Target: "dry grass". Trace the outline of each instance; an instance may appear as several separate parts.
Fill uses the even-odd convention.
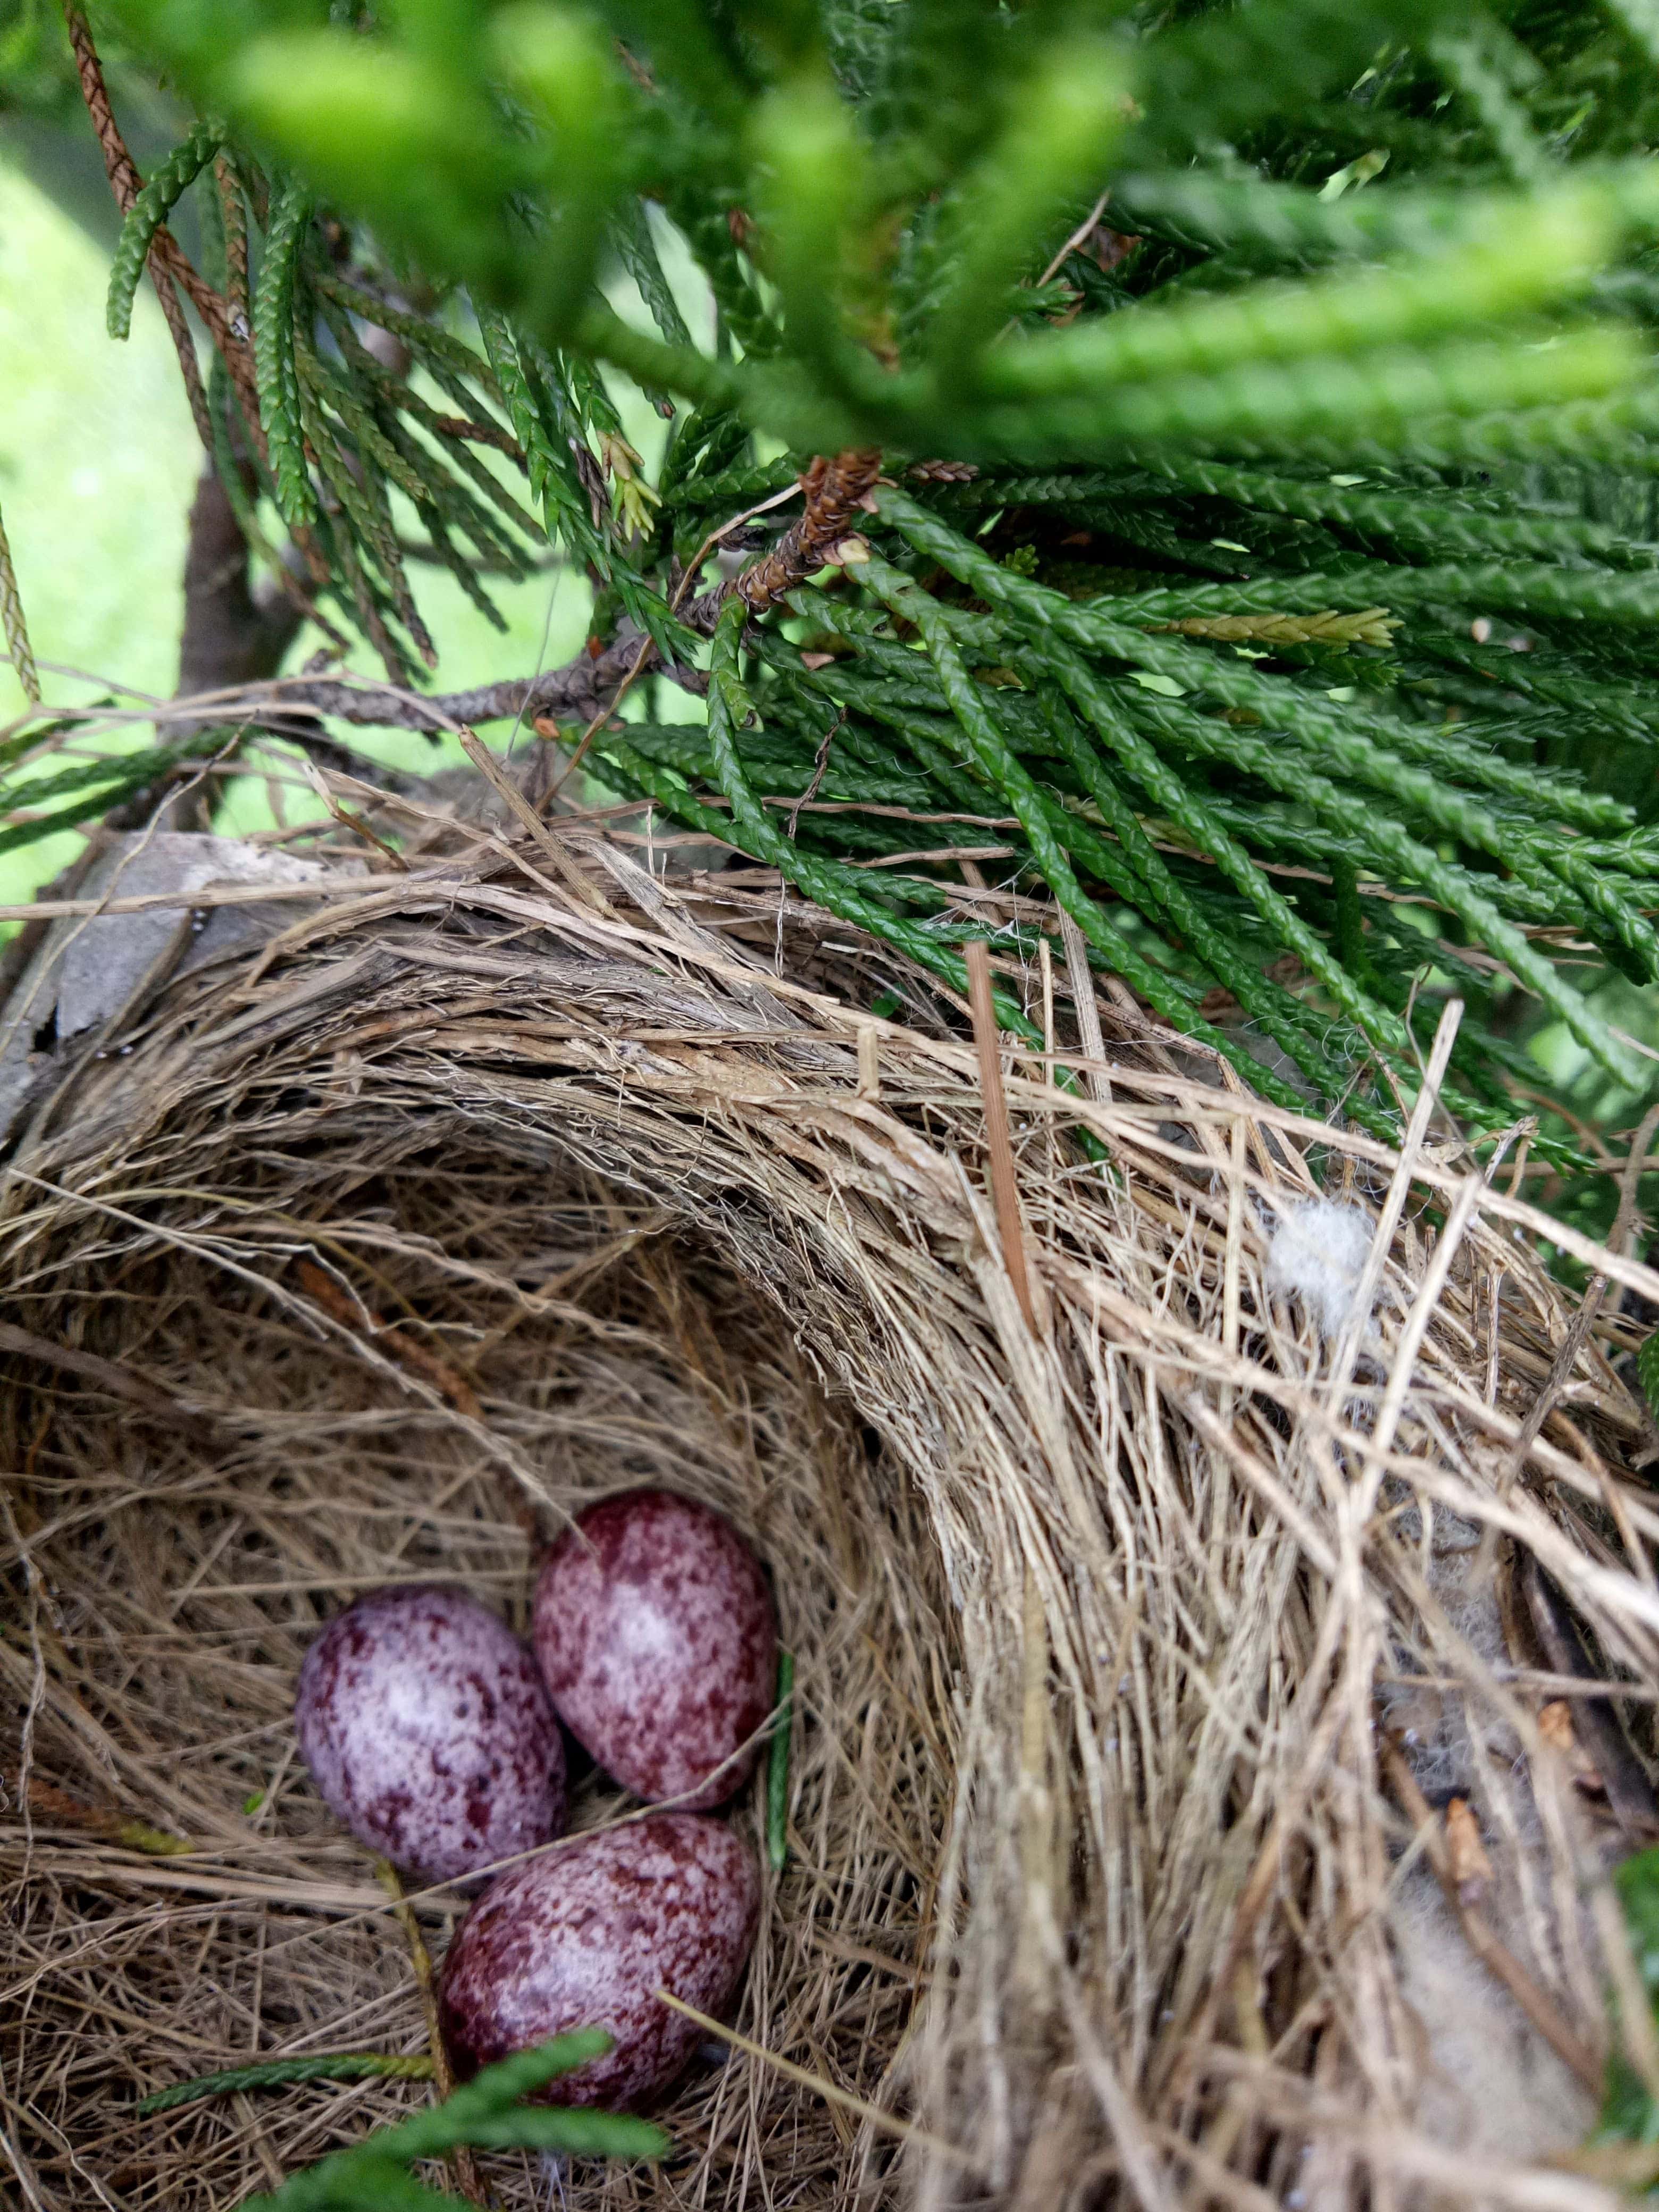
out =
[[[1659,1513],[1629,1468],[1650,1434],[1592,1329],[1571,1352],[1535,1437],[1522,1433],[1571,1320],[1531,1247],[1542,1225],[1424,1115],[1406,1154],[1267,1109],[1113,1002],[1088,1103],[1052,1088],[1041,1061],[1004,1056],[1036,1325],[1021,1316],[987,1191],[981,1078],[970,1042],[855,1014],[837,990],[866,952],[744,881],[676,893],[579,830],[511,849],[487,830],[429,830],[407,877],[372,877],[309,908],[256,958],[191,977],[136,1012],[114,1056],[88,1061],[15,1153],[0,1204],[0,1276],[10,1328],[83,1356],[76,1370],[8,1344],[0,1413],[13,1481],[0,1540],[14,1600],[0,1655],[21,1732],[3,1760],[99,1810],[188,1838],[190,1856],[149,1857],[15,1799],[0,1830],[0,2096],[22,2203],[216,2209],[425,2093],[405,2086],[294,2089],[135,2121],[137,2095],[246,2054],[420,2045],[421,2009],[389,1903],[295,1765],[289,1701],[304,1643],[344,1594],[418,1573],[465,1581],[522,1621],[536,1534],[595,1490],[645,1478],[695,1491],[735,1516],[771,1564],[800,1680],[788,1872],[773,1889],[736,2027],[757,2043],[926,2130],[907,2146],[750,2057],[704,2068],[666,2114],[684,2156],[658,2176],[573,2174],[572,2205],[1088,2208],[1105,2202],[1610,2206],[1602,2187],[1434,2115],[1446,2068],[1420,2019],[1398,1921],[1419,1871],[1383,1771],[1384,1725],[1428,1696],[1433,1753],[1487,1836],[1500,1941],[1582,2052],[1604,2048],[1600,1963],[1580,1895],[1639,1829],[1659,1610],[1650,1554]],[[1525,1559],[1541,1561],[1606,1671],[1632,1678],[1629,1797],[1598,1813],[1541,1744],[1535,1715],[1559,1687],[1518,1599]],[[1331,1346],[1264,1286],[1275,1212],[1316,1192],[1315,1174],[1376,1214],[1376,1339]],[[504,2206],[549,2203],[547,2177],[505,2160],[485,2166]],[[1613,1280],[1659,1299],[1659,1279],[1604,1255]],[[1110,1152],[1103,1172],[1067,1133],[1085,1121]],[[584,1826],[623,1809],[589,1778]],[[421,1900],[434,1942],[458,1901]]]

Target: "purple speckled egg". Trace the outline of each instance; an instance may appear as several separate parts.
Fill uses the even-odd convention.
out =
[[[495,1878],[468,1913],[445,1958],[439,1993],[441,2033],[459,2072],[468,2075],[479,2067],[580,2027],[602,2027],[615,2039],[612,2051],[550,2083],[546,2100],[562,2104],[635,2105],[653,2095],[680,2072],[699,2044],[702,2031],[654,1996],[659,1986],[704,2013],[719,2012],[734,1991],[756,1930],[759,1895],[758,1870],[750,1848],[724,1823],[696,1814],[662,1814],[590,1836]]]
[[[534,1603],[532,1644],[551,1698],[566,1725],[601,1767],[645,1800],[706,1808],[729,1798],[751,1771],[759,1747],[735,1754],[766,1719],[774,1702],[778,1649],[772,1601],[758,1561],[726,1520],[696,1501],[659,1489],[639,1489],[605,1499],[584,1512],[556,1545],[542,1571]]]
[[[363,1844],[425,1881],[450,1881],[550,1840],[560,1832],[565,1812],[564,1753],[556,1720],[531,1654],[497,1617],[457,1589],[402,1585],[362,1597],[331,1622],[307,1652],[300,1674],[295,1718],[301,1751],[326,1803]]]

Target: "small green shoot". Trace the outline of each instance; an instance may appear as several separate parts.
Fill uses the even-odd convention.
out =
[[[667,2153],[671,2139],[657,2126],[630,2116],[520,2102],[556,2077],[610,2051],[613,2039],[603,2029],[584,2027],[488,2067],[442,2103],[376,2130],[351,2150],[336,2153],[292,2176],[276,2191],[245,2199],[240,2212],[451,2212],[460,2200],[427,2188],[410,2171],[416,2163],[465,2146],[484,2149],[530,2149],[568,2155],[655,2160]],[[396,2075],[416,2079],[432,2063],[385,2054],[349,2052],[272,2063],[186,2082],[143,2101],[140,2112],[156,2112],[187,2100],[263,2082]]]
[[[1659,1418],[1659,1330],[1655,1330],[1644,1341],[1637,1354],[1637,1371],[1645,1401],[1650,1412]]]
[[[346,2081],[378,2078],[430,2080],[434,2069],[429,2056],[366,2052],[329,2053],[270,2061],[194,2078],[146,2096],[135,2108],[137,2117],[149,2117],[193,2101],[258,2087],[276,2087],[313,2081]]]
[[[768,1857],[774,1873],[781,1873],[787,1859],[787,1826],[794,1664],[793,1653],[780,1651],[777,1680],[776,1713],[770,1740],[768,1775]]]

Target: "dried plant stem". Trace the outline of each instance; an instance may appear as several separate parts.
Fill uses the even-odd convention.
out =
[[[394,1909],[405,1938],[426,2023],[432,2078],[438,2101],[447,2100],[454,2092],[455,2081],[441,2033],[432,1961],[413,1910],[405,1900],[402,1883],[395,1869],[385,1859],[376,1859],[375,1877],[394,1900]],[[447,2154],[462,2195],[473,2204],[486,2206],[489,2200],[479,2179],[471,2149],[457,2145]]]
[[[473,1386],[442,1356],[403,1331],[387,1326],[375,1310],[360,1302],[314,1261],[301,1261],[298,1271],[302,1289],[343,1327],[368,1334],[380,1349],[435,1387],[456,1409],[472,1420],[482,1420],[483,1410]]]
[[[183,1415],[187,1412],[177,1399],[125,1366],[86,1352],[52,1343],[9,1322],[0,1322],[0,1352],[33,1360],[83,1378],[110,1395],[169,1416]]]
[[[688,2004],[660,1986],[654,1993],[659,2001],[723,2042],[805,2087],[826,2101],[854,2113],[880,2131],[923,2146],[933,2154],[954,2166],[970,2167],[976,2162],[953,2146],[902,2118],[848,2092],[829,2080],[797,2065]]]
[[[1005,1264],[1026,1326],[1036,1333],[1036,1316],[1026,1261],[1016,1170],[1002,1071],[999,1031],[993,1001],[988,951],[983,940],[973,940],[964,949],[969,974],[970,1002],[984,1103],[992,1188]]]
[[[1446,1851],[1442,1817],[1429,1805],[1398,1746],[1389,1744],[1382,1755],[1385,1770],[1400,1804],[1424,1843],[1448,1903],[1476,1956],[1500,1980],[1546,2040],[1589,2090],[1600,2096],[1603,2071],[1596,2057],[1564,2018],[1554,2002],[1504,1944],[1479,1911],[1462,1903]]]
[[[86,1830],[122,1847],[156,1858],[191,1855],[198,1847],[188,1839],[122,1814],[92,1806],[32,1775],[27,1782],[27,1796],[29,1806],[52,1821],[67,1826]]]

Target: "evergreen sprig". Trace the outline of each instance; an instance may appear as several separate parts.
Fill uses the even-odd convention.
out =
[[[985,0],[794,0],[784,9],[615,0],[427,1],[393,12],[290,0],[126,0],[129,33],[196,97],[204,124],[145,191],[165,199],[224,118],[256,234],[253,369],[215,378],[216,448],[253,528],[267,500],[295,526],[312,581],[409,682],[424,654],[408,528],[477,595],[552,548],[592,577],[600,637],[625,617],[671,668],[701,658],[692,550],[825,453],[878,447],[885,480],[834,567],[719,624],[705,723],[601,725],[588,758],[612,787],[738,848],[961,988],[963,915],[939,816],[996,822],[1010,883],[1043,899],[1000,934],[1016,963],[1066,913],[1097,963],[1282,1101],[1311,1097],[1389,1127],[1445,991],[1468,999],[1453,1097],[1484,1133],[1513,1119],[1516,1006],[1529,1001],[1625,1096],[1640,1079],[1603,1011],[1612,981],[1659,981],[1651,751],[1659,735],[1659,389],[1650,336],[1659,319],[1659,59],[1644,11],[1587,0],[1284,0],[1012,11]],[[655,483],[641,479],[605,379],[631,379],[675,415]],[[664,246],[706,287],[710,327],[696,330],[666,273]]]
[[[494,2150],[523,2148],[572,2155],[651,2160],[663,2157],[671,2142],[660,2128],[627,2115],[523,2102],[559,2075],[609,2051],[613,2040],[605,2030],[576,2030],[489,2066],[443,2101],[399,2123],[378,2128],[354,2148],[333,2154],[289,2178],[276,2191],[245,2199],[241,2212],[453,2212],[459,2199],[427,2188],[410,2172],[416,2161],[441,2156],[460,2146]]]

